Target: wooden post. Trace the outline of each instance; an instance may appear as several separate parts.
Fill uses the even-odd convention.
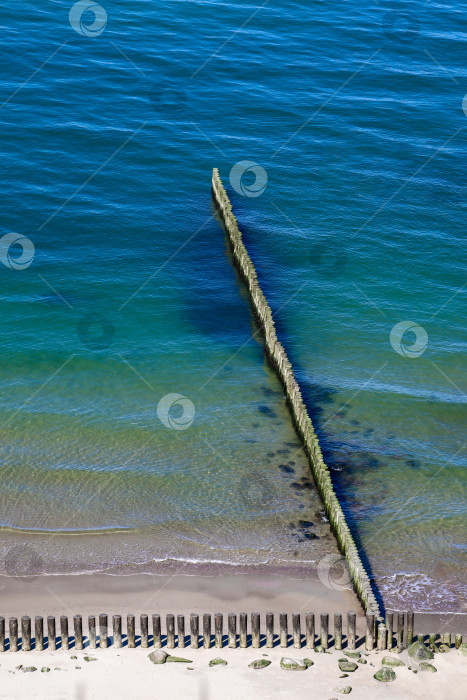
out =
[[[347,614],[347,648],[350,650],[355,650],[356,646],[356,611],[349,611]]]
[[[74,646],[75,650],[83,650],[83,638],[82,619],[82,615],[74,615],[73,619],[74,629]],[[37,645],[37,638],[36,640],[36,647]]]
[[[436,647],[436,634],[430,633],[429,636],[429,643],[428,641],[429,649],[433,651],[434,651]]]
[[[334,616],[334,646],[335,650],[342,650],[342,615],[337,613]]]
[[[251,613],[251,619],[252,641],[252,648],[260,648],[260,613]]]
[[[266,612],[266,648],[273,648],[274,642],[274,614],[271,612]]]
[[[162,644],[161,637],[161,622],[159,614],[152,614],[153,634],[153,643],[155,648],[161,648]]]
[[[386,628],[384,624],[380,623],[377,628],[378,632],[377,643],[377,648],[379,651],[383,651],[387,648],[386,633]]]
[[[106,614],[99,614],[99,647],[102,649],[106,649],[108,646],[108,618]]]
[[[236,613],[228,613],[228,648],[237,648],[237,630]]]
[[[47,634],[48,636],[47,647],[49,651],[56,651],[56,630],[55,617],[51,616],[47,616]]]
[[[279,618],[279,624],[280,648],[287,648],[288,644],[288,634],[287,613],[281,612]]]
[[[112,619],[113,629],[113,644],[115,648],[122,648],[122,619],[121,615],[113,615]]]
[[[21,619],[21,647],[23,651],[31,651],[31,618],[28,616],[23,616]]]
[[[5,650],[5,619],[4,617],[0,617],[0,652],[4,652]]]
[[[397,618],[398,622],[397,635],[397,645],[398,649],[403,649],[404,641],[404,613],[398,613]]]
[[[414,633],[414,613],[413,611],[409,611],[408,613],[407,611],[407,627],[406,644],[407,648],[412,644]]]
[[[302,645],[301,644],[301,634],[300,613],[293,613],[292,616],[293,643],[293,647],[300,649]]]
[[[185,616],[182,614],[177,614],[177,640],[178,648],[185,648]],[[206,647],[206,639],[204,643]]]
[[[167,640],[166,642],[167,648],[173,649],[175,646],[175,619],[173,614],[166,614],[166,630]]]
[[[366,651],[372,651],[374,648],[374,638],[375,616],[373,613],[366,613],[366,630],[365,647]]]
[[[394,620],[394,612],[387,612],[386,615],[387,640],[387,649],[390,650],[393,648],[393,636],[394,628],[393,624]]]
[[[455,634],[455,648],[458,649],[459,649],[462,643],[462,634]]]
[[[190,629],[191,639],[190,643],[192,648],[199,648],[199,615],[191,612],[190,617]]]
[[[61,643],[61,650],[68,650],[69,648],[68,617],[63,615],[60,618]]]
[[[88,628],[89,644],[89,648],[96,649],[97,645],[96,632],[96,620],[95,616],[91,615],[92,616],[88,616]]]
[[[450,649],[451,645],[451,634],[450,632],[446,632],[445,634],[444,632],[442,639],[442,643],[446,644]]]
[[[315,628],[314,615],[313,613],[306,613],[305,619],[306,633],[306,648],[314,649]]]
[[[203,613],[203,647],[207,649],[211,649],[211,641],[212,625],[211,614],[207,613]]]
[[[239,616],[239,636],[240,642],[239,644],[241,648],[247,648],[247,612],[241,612]]]
[[[18,623],[17,618],[13,617],[9,619],[9,648],[12,653],[18,651]]]
[[[136,648],[135,629],[135,616],[132,614],[127,614],[127,648]]]
[[[223,644],[223,615],[220,613],[215,613],[215,648],[222,648]]]
[[[325,613],[321,613],[320,617],[321,631],[321,644],[327,651],[329,640],[329,614]]]
[[[149,644],[148,623],[148,614],[140,614],[140,621],[141,643],[141,648],[148,648]]]

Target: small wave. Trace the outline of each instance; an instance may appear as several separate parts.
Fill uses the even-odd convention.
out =
[[[380,577],[378,582],[381,593],[388,609],[404,610],[410,607],[416,612],[431,613],[455,613],[462,612],[462,602],[465,598],[465,591],[461,591],[462,585],[453,581],[443,581],[437,580],[424,573],[397,573]]]

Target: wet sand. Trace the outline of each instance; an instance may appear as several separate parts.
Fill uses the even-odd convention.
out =
[[[104,612],[110,614],[171,613],[238,612],[243,611],[264,613],[270,610],[277,613],[283,610],[289,612],[343,612],[354,609],[362,619],[363,611],[353,591],[348,588],[340,590],[325,586],[317,577],[293,578],[264,571],[247,574],[235,574],[217,571],[213,572],[211,566],[211,575],[184,575],[177,573],[161,576],[148,575],[116,576],[97,574],[69,576],[40,576],[28,579],[0,577],[0,586],[3,616],[79,614],[86,615]]]

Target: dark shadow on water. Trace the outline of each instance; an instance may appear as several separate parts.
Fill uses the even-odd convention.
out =
[[[221,238],[214,218],[203,227],[195,237],[196,251],[194,255],[192,246],[180,251],[177,258],[187,257],[186,269],[190,269],[189,261],[196,261],[191,266],[191,273],[184,280],[185,300],[181,315],[187,323],[205,336],[218,338],[223,342],[235,345],[242,345],[251,336],[250,319],[247,305],[245,304],[246,292],[236,279],[236,272],[225,258],[226,241]],[[211,213],[215,214],[214,206],[211,206]]]

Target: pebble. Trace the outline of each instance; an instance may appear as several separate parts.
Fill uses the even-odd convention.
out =
[[[224,666],[229,665],[226,663],[228,662],[223,659],[219,657],[216,658],[209,661],[209,665],[210,667],[217,666]]]
[[[284,670],[301,671],[307,669],[307,665],[304,660],[294,659],[287,657],[282,657],[280,663],[280,667]]]
[[[385,666],[390,666],[394,667],[401,666],[405,666],[405,663],[401,660],[395,657],[388,656],[384,656],[382,660],[382,665]]]
[[[434,673],[438,672],[437,671],[437,669],[431,664],[427,662],[421,662],[420,665],[420,670],[424,671],[428,671]]]
[[[349,661],[345,659],[339,659],[338,662],[340,671],[343,672],[354,672],[358,667],[356,663]]]
[[[396,674],[391,668],[387,667],[383,667],[373,675],[375,679],[381,682],[393,682],[396,678]]]
[[[360,659],[361,657],[361,653],[357,651],[350,651],[346,650],[343,652],[347,657],[351,658]]]
[[[264,659],[260,659],[252,661],[248,666],[249,668],[256,669],[262,669],[267,667],[271,665],[271,661],[263,658]]]

